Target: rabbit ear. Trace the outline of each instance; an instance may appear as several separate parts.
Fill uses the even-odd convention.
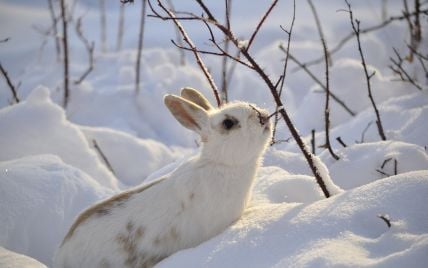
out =
[[[182,97],[187,100],[196,104],[203,108],[204,110],[208,111],[213,109],[212,105],[210,103],[200,92],[195,89],[188,87],[181,89],[181,97]]]
[[[195,104],[181,97],[173,95],[166,95],[164,98],[164,102],[166,106],[172,114],[183,126],[196,132],[202,136],[203,129],[204,131],[208,123],[208,115],[206,111],[198,105]]]

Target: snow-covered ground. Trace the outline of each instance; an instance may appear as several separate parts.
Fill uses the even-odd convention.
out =
[[[98,1],[80,0],[74,10],[74,18],[84,15],[84,32],[96,45],[94,70],[81,85],[71,85],[71,100],[65,112],[62,106],[62,64],[56,60],[53,41],[37,34],[33,27],[48,28],[50,20],[46,2],[24,0],[5,0],[0,3],[0,40],[9,37],[9,42],[0,43],[0,61],[19,88],[20,103],[11,105],[12,95],[4,80],[0,80],[0,267],[39,267],[50,266],[55,251],[76,216],[89,205],[128,188],[144,183],[170,171],[198,150],[198,138],[177,123],[163,105],[163,94],[176,93],[181,87],[190,86],[199,89],[214,101],[207,82],[189,53],[184,66],[179,64],[179,53],[168,41],[176,37],[172,24],[151,18],[147,20],[141,73],[142,83],[140,94],[135,96],[134,87],[136,46],[139,20],[140,2],[126,7],[126,28],[122,50],[115,50],[119,1],[107,1],[107,52],[101,52]],[[332,180],[341,190],[331,198],[325,199],[302,155],[293,140],[272,146],[266,153],[263,166],[258,172],[250,205],[242,218],[219,235],[196,247],[178,252],[160,263],[159,267],[321,267],[329,266],[425,267],[428,262],[428,94],[428,83],[418,62],[406,63],[409,70],[424,88],[420,91],[408,83],[397,82],[388,66],[393,46],[404,55],[408,38],[407,24],[403,21],[392,23],[381,30],[362,36],[362,43],[370,69],[377,71],[371,82],[388,141],[379,138],[355,41],[351,39],[333,58],[330,74],[331,90],[357,113],[354,118],[331,100],[332,145],[341,160],[334,160],[326,149],[316,148],[318,157],[325,165]],[[294,72],[295,65],[290,62],[286,80],[284,100],[300,133],[309,146],[311,129],[315,129],[317,146],[324,142],[324,97],[319,86],[302,71]],[[286,41],[286,35],[278,26],[290,27],[293,1],[280,1],[261,30],[252,52],[272,78],[281,74],[284,55],[277,47]],[[312,15],[306,1],[297,1],[296,19],[291,48],[292,54],[302,61],[320,57],[322,49]],[[253,102],[273,112],[274,106],[270,95],[259,76],[242,67],[237,67],[230,84],[229,98]],[[351,30],[348,14],[337,10],[347,8],[342,0],[314,1],[318,9],[328,46],[332,47]],[[247,38],[270,1],[265,0],[250,4],[232,0],[232,26],[240,37]],[[400,15],[402,1],[365,1],[351,1],[355,16],[362,21],[362,28],[381,23],[381,2],[387,2],[386,16]],[[71,30],[71,81],[77,79],[87,66],[85,49]],[[190,23],[185,23],[198,46],[208,49],[206,32]],[[221,64],[218,59],[204,57],[216,80],[220,84]],[[425,15],[423,21],[423,39],[419,48],[425,56],[428,52],[425,29],[428,29]],[[194,9],[194,2],[173,1],[178,10]],[[287,139],[291,135],[281,122],[278,126],[278,139]],[[310,69],[324,82],[324,68],[322,64]],[[223,1],[208,2],[220,15]],[[95,145],[99,147],[112,167],[111,171]],[[335,140],[339,136],[347,145],[346,149]]]

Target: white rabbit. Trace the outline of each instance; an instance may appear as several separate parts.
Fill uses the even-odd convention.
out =
[[[151,267],[164,258],[179,250],[195,246],[218,234],[240,217],[249,199],[253,181],[263,153],[271,136],[271,125],[266,112],[244,102],[229,103],[218,109],[213,108],[203,95],[194,89],[186,88],[181,91],[181,96],[167,95],[164,99],[165,104],[177,120],[184,126],[199,134],[203,145],[200,154],[190,159],[165,177],[148,184],[122,193],[89,208],[81,214],[73,224],[57,252],[54,262],[55,267]]]

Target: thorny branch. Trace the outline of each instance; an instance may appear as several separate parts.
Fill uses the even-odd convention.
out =
[[[80,78],[73,82],[77,85],[79,84],[90,74],[94,67],[94,50],[95,46],[94,42],[89,42],[87,38],[84,35],[82,29],[82,17],[79,17],[77,21],[75,27],[77,35],[79,38],[83,43],[87,51],[89,60],[88,68],[86,70],[80,77]]]
[[[324,179],[319,171],[314,159],[314,155],[310,153],[310,152],[301,138],[286,110],[279,95],[276,87],[277,83],[274,83],[265,72],[264,70],[248,51],[247,47],[243,46],[241,42],[236,37],[233,32],[217,20],[202,0],[196,0],[196,1],[204,12],[207,17],[198,18],[193,16],[192,18],[200,21],[204,21],[214,26],[229,38],[229,39],[236,48],[240,50],[242,55],[248,62],[252,68],[261,78],[265,82],[271,93],[277,107],[281,107],[278,110],[281,114],[292,135],[307,161],[318,184],[326,197],[330,197],[330,193],[327,188],[324,182]],[[169,19],[172,19],[175,24],[180,25],[179,27],[185,41],[189,44],[191,48],[194,48],[194,53],[197,54],[196,49],[192,42],[190,42],[187,34],[179,23],[179,19],[170,11],[166,9],[160,0],[157,0],[158,4],[168,15]],[[166,18],[152,9],[156,17],[166,20]],[[187,19],[190,17],[186,17],[183,19]]]
[[[10,89],[12,93],[13,98],[16,103],[19,103],[20,101],[19,97],[18,96],[16,88],[13,84],[7,72],[4,68],[0,62],[0,71],[4,77],[6,81],[6,82]]]
[[[360,21],[356,19],[354,24],[353,13],[351,9],[351,6],[348,1],[349,0],[345,0],[346,3],[348,7],[348,11],[350,18],[351,25],[356,37],[358,48],[359,53],[361,58],[361,63],[363,67],[367,83],[368,93],[369,98],[373,107],[377,119],[376,122],[379,134],[382,140],[386,140],[386,138],[382,124],[379,111],[378,110],[372,94],[370,79],[375,75],[375,72],[369,75],[368,70],[362,49],[360,39]]]

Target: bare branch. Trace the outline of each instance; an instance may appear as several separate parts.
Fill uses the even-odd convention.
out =
[[[54,9],[52,0],[48,0],[48,6],[52,22],[52,28],[55,45],[57,60],[61,59],[60,58],[61,51],[60,46],[60,41],[57,28],[58,20],[58,18],[56,14]]]
[[[144,30],[145,26],[146,8],[146,6],[147,0],[142,0],[141,8],[140,21],[140,25],[138,42],[138,46],[136,64],[136,73],[135,88],[135,92],[138,96],[140,89],[140,74],[141,62],[141,58],[143,47]]]
[[[79,17],[77,21],[75,27],[76,33],[79,38],[83,43],[88,54],[88,58],[89,64],[88,62],[88,67],[84,73],[80,76],[80,78],[74,81],[74,84],[78,85],[79,84],[90,74],[94,67],[94,49],[95,45],[93,41],[90,43],[86,37],[84,35],[82,29],[82,17]]]
[[[382,214],[378,215],[378,218],[382,219],[387,225],[389,229],[390,227],[391,229],[392,224],[391,226],[391,221],[388,215],[380,215]]]
[[[325,89],[326,94],[325,103],[324,113],[325,129],[325,145],[328,150],[330,154],[335,160],[339,160],[339,156],[334,152],[331,146],[330,139],[330,111],[329,104],[330,96],[329,73],[329,55],[326,43],[319,18],[316,9],[311,0],[307,0],[311,8],[317,27],[323,49],[325,61],[325,74],[326,78]]]
[[[66,109],[69,101],[69,62],[68,41],[68,31],[67,33],[68,26],[67,13],[65,0],[60,0],[61,12],[62,28],[63,32],[62,41],[63,46],[64,68],[64,90],[63,105],[64,109]]]
[[[287,43],[286,56],[284,62],[282,73],[279,80],[281,84],[280,83],[279,91],[278,93],[281,98],[283,90],[284,87],[288,64],[290,53],[289,54],[290,48],[291,38],[293,30],[295,20],[296,6],[295,0],[293,0],[293,14],[290,29],[291,30],[287,31],[281,26],[281,30],[282,29],[288,34]],[[275,116],[274,120],[274,124],[272,138],[271,145],[275,144],[276,136],[276,132],[280,117],[279,118],[279,113],[276,113]],[[278,111],[278,107],[276,107],[276,111]]]
[[[419,90],[422,90],[422,86],[419,85],[410,75],[404,68],[402,64],[403,64],[404,61],[398,52],[394,47],[393,49],[395,54],[397,58],[397,59],[392,58],[394,57],[390,57],[390,60],[393,64],[389,66],[391,70],[395,73],[400,76],[401,81],[410,83],[411,84]]]
[[[228,102],[228,86],[227,81],[228,83],[227,75],[228,57],[223,57],[222,60],[222,81],[221,96],[223,104]],[[225,0],[225,14],[226,26],[228,30],[230,30],[230,26],[231,6],[231,0]],[[223,50],[227,56],[229,53],[229,45],[230,41],[227,37],[226,34],[225,37]]]
[[[340,136],[338,137],[336,137],[336,139],[342,146],[346,148],[347,146],[344,142]]]
[[[379,111],[378,110],[372,94],[371,87],[370,78],[372,78],[373,74],[371,75],[368,74],[368,70],[362,49],[360,39],[360,22],[359,20],[355,20],[356,25],[355,27],[351,6],[348,1],[349,0],[345,0],[346,3],[348,7],[348,10],[350,18],[351,25],[356,37],[358,48],[359,53],[361,58],[362,64],[366,78],[368,91],[368,95],[374,110],[377,119],[376,122],[376,126],[377,124],[379,134],[382,140],[386,140],[386,136],[385,136],[381,120]]]
[[[106,18],[106,12],[105,1],[107,0],[99,0],[100,16],[101,31],[100,32],[101,36],[100,36],[102,52],[104,53],[107,52],[107,36],[106,23],[107,25]]]
[[[310,71],[307,67],[291,54],[289,54],[289,58],[307,73],[325,92],[327,90],[325,85]],[[347,105],[332,92],[329,93],[333,100],[334,100],[346,111],[352,116],[354,116],[357,114],[351,110]],[[287,53],[287,50],[280,43],[279,48],[279,49],[283,51],[285,53]]]
[[[219,95],[217,86],[216,86],[212,77],[202,60],[195,46],[185,30],[184,29],[180,22],[175,18],[175,14],[167,9],[165,7],[160,0],[157,0],[158,4],[158,5],[172,20],[176,26],[179,30],[183,37],[183,39],[188,45],[191,48],[197,62],[197,63],[203,72],[210,85],[212,89],[217,102],[218,107],[222,106],[221,105],[221,101]],[[158,13],[157,13],[151,4],[151,1],[149,0],[149,5],[152,11],[157,17],[163,19],[161,18],[165,18]]]
[[[116,47],[116,51],[120,51],[122,48],[122,44],[124,32],[124,23],[125,17],[124,19],[125,8],[125,4],[122,4],[120,7],[119,17],[118,22],[118,29]]]
[[[364,143],[365,137],[365,135],[370,126],[373,124],[373,121],[370,121],[367,125],[362,132],[360,141],[358,142],[357,140],[356,143]]]
[[[316,148],[315,133],[315,129],[312,129],[311,132],[311,142],[312,154],[315,154],[316,152]]]
[[[102,159],[108,169],[115,175],[116,175],[112,166],[108,159],[99,146],[95,139],[92,140],[92,141],[94,148],[98,153]]]
[[[0,39],[0,43],[4,43],[9,41],[11,39],[8,37],[6,38],[5,38],[1,40]]]
[[[180,47],[184,47],[183,41],[180,34],[179,29],[174,25],[176,36],[176,42],[179,46]],[[181,65],[185,65],[186,61],[185,54],[183,49],[178,49],[180,56],[180,63]],[[175,12],[175,9],[171,0],[167,0],[168,6],[169,4],[169,9],[173,11],[171,12]]]
[[[388,162],[392,160],[392,158],[389,158],[385,159],[381,166],[381,169],[383,169]]]
[[[422,14],[428,15],[428,9],[420,9],[419,12],[411,12],[413,13],[406,14],[399,16],[392,16],[390,17],[386,20],[382,21],[382,23],[372,26],[368,27],[364,29],[360,29],[360,34],[366,34],[383,28],[395,21],[399,21],[404,20],[408,17],[412,17],[421,15]],[[352,30],[351,32],[339,41],[330,51],[330,56],[341,50],[343,46],[356,35],[355,34]],[[321,63],[324,59],[321,57],[304,63],[305,66],[309,66]],[[297,68],[296,70],[292,70],[294,71],[298,70]]]
[[[275,6],[277,4],[278,0],[273,0],[267,11],[264,14],[256,27],[254,32],[252,34],[249,40],[248,44],[246,48],[246,50],[249,50],[256,36],[264,22],[271,12]]]
[[[4,68],[0,62],[0,71],[4,77],[6,81],[6,82],[10,89],[12,93],[13,98],[16,103],[19,103],[20,101],[19,97],[18,96],[16,88],[13,84],[7,72]]]

